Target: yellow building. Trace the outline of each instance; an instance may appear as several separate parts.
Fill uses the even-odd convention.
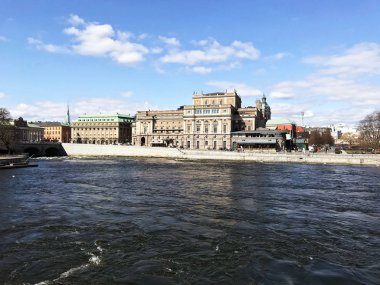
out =
[[[156,111],[138,111],[132,133],[132,138],[133,144],[143,146],[171,146],[190,149],[231,149],[231,134],[233,131],[250,130],[254,130],[259,127],[264,127],[266,120],[270,118],[270,109],[266,102],[265,95],[261,101],[257,99],[255,107],[241,108],[241,97],[235,92],[221,92],[202,94],[194,93],[192,97],[192,105],[182,106],[178,110]]]
[[[57,122],[38,122],[37,125],[44,128],[44,132],[43,139],[46,141],[61,142],[66,143],[70,142],[71,136],[71,129],[70,125]]]

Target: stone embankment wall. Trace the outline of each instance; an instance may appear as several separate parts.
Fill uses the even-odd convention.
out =
[[[334,154],[317,153],[313,154],[291,153],[254,153],[242,152],[195,150],[185,150],[173,148],[151,147],[128,146],[114,145],[103,145],[75,144],[63,143],[62,145],[66,152],[70,156],[115,156],[138,157],[173,158],[174,159],[199,160],[219,160],[242,161],[262,162],[297,163],[332,164],[374,165],[379,167],[380,163],[380,155],[356,155]]]

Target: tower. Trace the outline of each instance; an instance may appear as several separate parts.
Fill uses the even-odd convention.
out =
[[[67,107],[67,124],[70,125],[71,125],[70,113],[69,106],[68,104]]]

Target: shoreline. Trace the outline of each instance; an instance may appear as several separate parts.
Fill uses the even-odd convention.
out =
[[[335,154],[315,153],[311,154],[295,153],[260,153],[225,151],[197,150],[189,150],[173,148],[130,146],[108,145],[75,144],[65,143],[61,143],[69,157],[79,157],[83,156],[90,157],[123,157],[146,158],[164,158],[181,160],[186,161],[199,161],[203,160],[212,161],[233,161],[267,163],[287,163],[310,164],[350,165],[380,166],[380,154]]]

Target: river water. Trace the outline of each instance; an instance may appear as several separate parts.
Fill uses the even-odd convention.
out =
[[[93,158],[38,160],[39,167],[0,171],[0,280],[2,284],[343,284],[380,284],[380,167],[369,167],[289,164],[273,164],[214,162],[197,162],[151,159],[111,159]]]

